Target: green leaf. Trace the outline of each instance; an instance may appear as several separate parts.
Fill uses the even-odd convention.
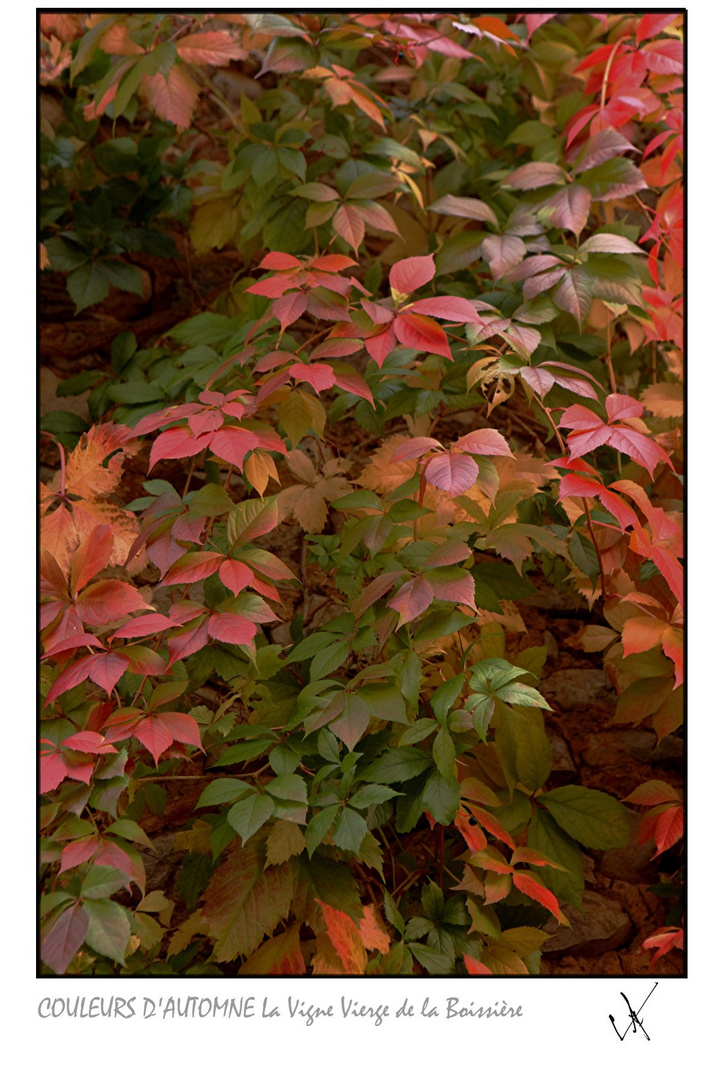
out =
[[[434,770],[427,780],[423,793],[423,799],[425,807],[436,821],[443,825],[452,824],[460,805],[460,789],[458,779],[454,776],[444,777],[438,770]]]
[[[348,807],[344,807],[341,812],[340,818],[333,834],[333,840],[336,846],[341,849],[358,853],[362,843],[368,831],[365,819],[359,814]]]
[[[603,792],[575,785],[567,785],[538,797],[539,801],[548,809],[557,823],[567,834],[587,848],[604,849],[625,847],[629,839],[629,823],[625,809],[615,798]]]
[[[536,689],[521,683],[513,683],[497,690],[497,696],[503,701],[509,704],[530,707],[537,707],[551,711],[551,708],[542,696]]]
[[[464,678],[463,675],[448,680],[437,688],[430,700],[430,707],[436,719],[442,723],[446,720],[447,715],[462,690]]]
[[[519,782],[530,792],[535,792],[544,785],[551,772],[553,755],[550,743],[542,727],[537,723],[523,721],[513,725],[511,730],[516,752],[516,772]]]
[[[439,771],[444,778],[448,779],[453,776],[456,754],[456,752],[453,740],[446,728],[442,727],[438,732],[434,741],[433,750],[433,757]]]
[[[120,818],[109,826],[104,832],[116,835],[133,843],[138,843],[153,850],[154,846],[152,842],[143,829],[139,824],[129,818]]]
[[[339,805],[335,804],[320,811],[309,820],[305,832],[305,845],[309,856],[312,857],[316,849],[330,830],[340,809]]]
[[[89,920],[85,943],[102,956],[107,956],[123,966],[131,931],[128,917],[125,909],[117,903],[108,899],[84,899],[83,908]]]
[[[297,824],[283,820],[279,820],[272,829],[267,840],[266,866],[271,865],[278,865],[284,863],[294,855],[299,855],[306,847],[305,837],[302,830]]]
[[[432,765],[432,759],[420,749],[409,747],[400,747],[387,750],[382,754],[360,774],[360,780],[365,781],[383,782],[389,784],[396,782],[408,780],[419,775]]]
[[[369,807],[383,803],[394,797],[400,796],[402,794],[387,786],[373,783],[364,785],[349,799],[350,805],[358,809],[368,809]]]
[[[109,292],[109,281],[102,265],[97,263],[86,263],[70,273],[67,279],[67,288],[75,304],[75,313],[76,313],[105,299]]]
[[[204,895],[202,918],[215,944],[213,957],[218,963],[235,960],[238,955],[248,956],[260,945],[265,935],[272,932],[280,920],[287,917],[293,897],[293,868],[290,861],[264,870],[266,849],[265,842],[258,838],[254,838],[238,851],[230,853],[225,862],[218,867]]]
[[[228,813],[228,821],[232,828],[238,833],[245,844],[272,815],[274,808],[274,802],[269,796],[255,794],[235,804]]]
[[[234,802],[248,791],[252,790],[249,784],[238,779],[230,778],[221,778],[211,782],[201,793],[196,805],[196,809],[206,806]]]
[[[349,641],[334,641],[315,656],[310,668],[310,681],[317,681],[341,667],[345,662],[350,654],[351,646]]]
[[[551,890],[560,901],[571,904],[583,912],[582,897],[584,889],[583,854],[577,844],[566,835],[549,814],[535,809],[528,830],[528,846],[540,852],[566,868],[564,872],[550,867],[538,867],[538,873],[545,886]]]
[[[307,803],[308,794],[306,785],[304,780],[297,776],[290,774],[282,774],[271,781],[265,786],[265,790],[276,798],[299,803]]]
[[[82,885],[81,894],[84,899],[106,899],[121,888],[129,883],[130,879],[128,875],[119,869],[109,866],[93,865],[88,872]]]

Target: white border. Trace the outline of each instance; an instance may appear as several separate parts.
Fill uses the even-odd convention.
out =
[[[712,781],[705,764],[714,760],[705,678],[710,664],[712,630],[706,620],[713,568],[706,541],[713,533],[709,471],[714,390],[710,349],[714,278],[706,257],[711,251],[712,123],[713,9],[708,0],[691,0],[689,7],[689,216],[692,245],[689,284],[690,377],[696,391],[689,395],[689,481],[695,493],[688,506],[691,610],[689,621],[689,976],[687,980],[661,979],[643,1014],[652,1042],[630,1036],[621,1044],[614,1036],[607,1014],[625,1020],[622,990],[637,1007],[655,980],[604,978],[329,980],[82,980],[34,979],[35,912],[30,882],[34,882],[34,815],[18,811],[34,788],[35,675],[28,644],[34,632],[35,491],[33,486],[35,274],[34,214],[35,78],[35,9],[23,6],[4,24],[3,77],[5,129],[3,133],[3,319],[4,329],[2,537],[3,611],[3,720],[12,739],[25,729],[23,742],[3,742],[3,892],[0,1000],[6,1035],[6,1060],[42,1074],[79,1066],[108,1080],[122,1080],[131,1072],[150,1077],[155,1068],[181,1079],[220,1070],[236,1077],[256,1067],[269,1077],[284,1072],[293,1080],[315,1076],[323,1063],[340,1078],[389,1075],[498,1074],[524,1073],[534,1080],[573,1071],[586,1077],[609,1073],[618,1079],[640,1066],[646,1079],[672,1077],[690,1056],[697,1062],[709,1032],[705,1009],[710,950],[711,854],[710,810],[705,803]],[[113,995],[127,997],[256,997],[259,1012],[264,995],[283,1008],[283,1017],[270,1020],[39,1020],[36,1008],[43,997]],[[497,1000],[524,1007],[522,1020],[387,1019],[379,1028],[364,1020],[320,1020],[310,1027],[285,1015],[288,995],[339,1010],[342,994],[369,1005],[388,1002],[393,1013],[407,996],[419,1009],[425,996],[442,1008],[448,995],[486,1005]],[[529,10],[525,5],[496,5],[485,10]],[[625,5],[632,10],[652,11],[659,5]],[[325,7],[359,9],[338,0]],[[567,4],[592,11],[591,3]],[[389,9],[415,7],[397,1]]]

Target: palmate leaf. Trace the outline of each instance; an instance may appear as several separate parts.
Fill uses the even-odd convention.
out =
[[[205,893],[202,916],[210,937],[214,940],[214,957],[218,963],[233,960],[239,955],[248,956],[259,946],[264,935],[272,932],[279,921],[288,915],[293,894],[293,873],[289,862],[263,869],[265,861],[265,836],[254,837],[238,851],[232,852],[215,872]]]

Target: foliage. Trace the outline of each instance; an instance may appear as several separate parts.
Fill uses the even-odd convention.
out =
[[[42,965],[57,974],[371,974],[538,973],[547,920],[567,923],[561,903],[582,907],[583,851],[627,844],[626,810],[607,792],[555,781],[539,683],[545,648],[512,649],[519,600],[543,577],[584,596],[595,617],[574,644],[599,653],[619,695],[615,723],[652,727],[659,741],[682,725],[682,16],[665,14],[453,15],[138,14],[41,15],[42,82],[62,113],[42,120],[44,275],[61,275],[78,312],[122,289],[142,296],[145,259],[171,260],[188,238],[196,255],[235,249],[243,267],[213,304],[146,346],[128,329],[114,338],[109,365],[68,378],[59,393],[87,393],[93,427],[76,430],[61,412],[43,418],[43,431],[56,437],[61,467],[42,491]],[[147,823],[176,791],[196,793],[175,849],[185,851],[178,886],[184,907],[146,885]],[[645,812],[639,837],[664,852],[682,837],[681,794],[654,780],[629,795]],[[660,955],[682,942],[680,927],[665,927],[645,943]],[[142,496],[126,500],[126,467],[144,475]]]

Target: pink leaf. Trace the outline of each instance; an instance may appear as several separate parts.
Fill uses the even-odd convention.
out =
[[[125,638],[141,637],[162,632],[180,625],[174,621],[161,614],[152,614],[137,617],[124,624],[120,629],[114,632],[114,637]]]
[[[454,446],[463,452],[488,456],[513,456],[505,439],[497,430],[490,428],[484,428],[466,434],[458,439]]]
[[[517,169],[503,181],[504,186],[508,186],[517,190],[530,190],[557,183],[562,183],[567,179],[567,175],[560,165],[546,162],[532,162]]]
[[[522,239],[517,236],[507,235],[505,236],[489,236],[482,242],[482,250],[483,256],[488,263],[492,275],[495,280],[499,280],[515,268],[522,260],[526,254],[526,248]]]
[[[431,457],[424,471],[424,476],[427,482],[444,491],[452,497],[460,495],[467,491],[477,479],[479,470],[477,465],[470,456],[460,453],[455,453],[443,452]]]
[[[307,298],[303,292],[292,292],[287,295],[275,300],[272,305],[272,315],[279,319],[281,326],[281,334],[304,313],[307,307]]]
[[[419,300],[409,306],[408,310],[415,313],[444,319],[458,323],[472,323],[480,320],[473,305],[464,298],[452,296],[438,296],[436,297]]]
[[[428,437],[423,436],[409,439],[402,443],[397,447],[392,455],[391,462],[397,462],[421,457],[432,449],[438,449],[443,450],[443,446],[438,440]]]
[[[208,632],[211,637],[232,644],[250,645],[258,631],[255,624],[245,617],[230,613],[218,613],[211,616],[208,621]]]
[[[609,422],[611,423],[617,420],[621,420],[628,417],[638,417],[642,415],[644,408],[643,404],[628,395],[620,394],[610,394],[606,399],[605,403]]]

